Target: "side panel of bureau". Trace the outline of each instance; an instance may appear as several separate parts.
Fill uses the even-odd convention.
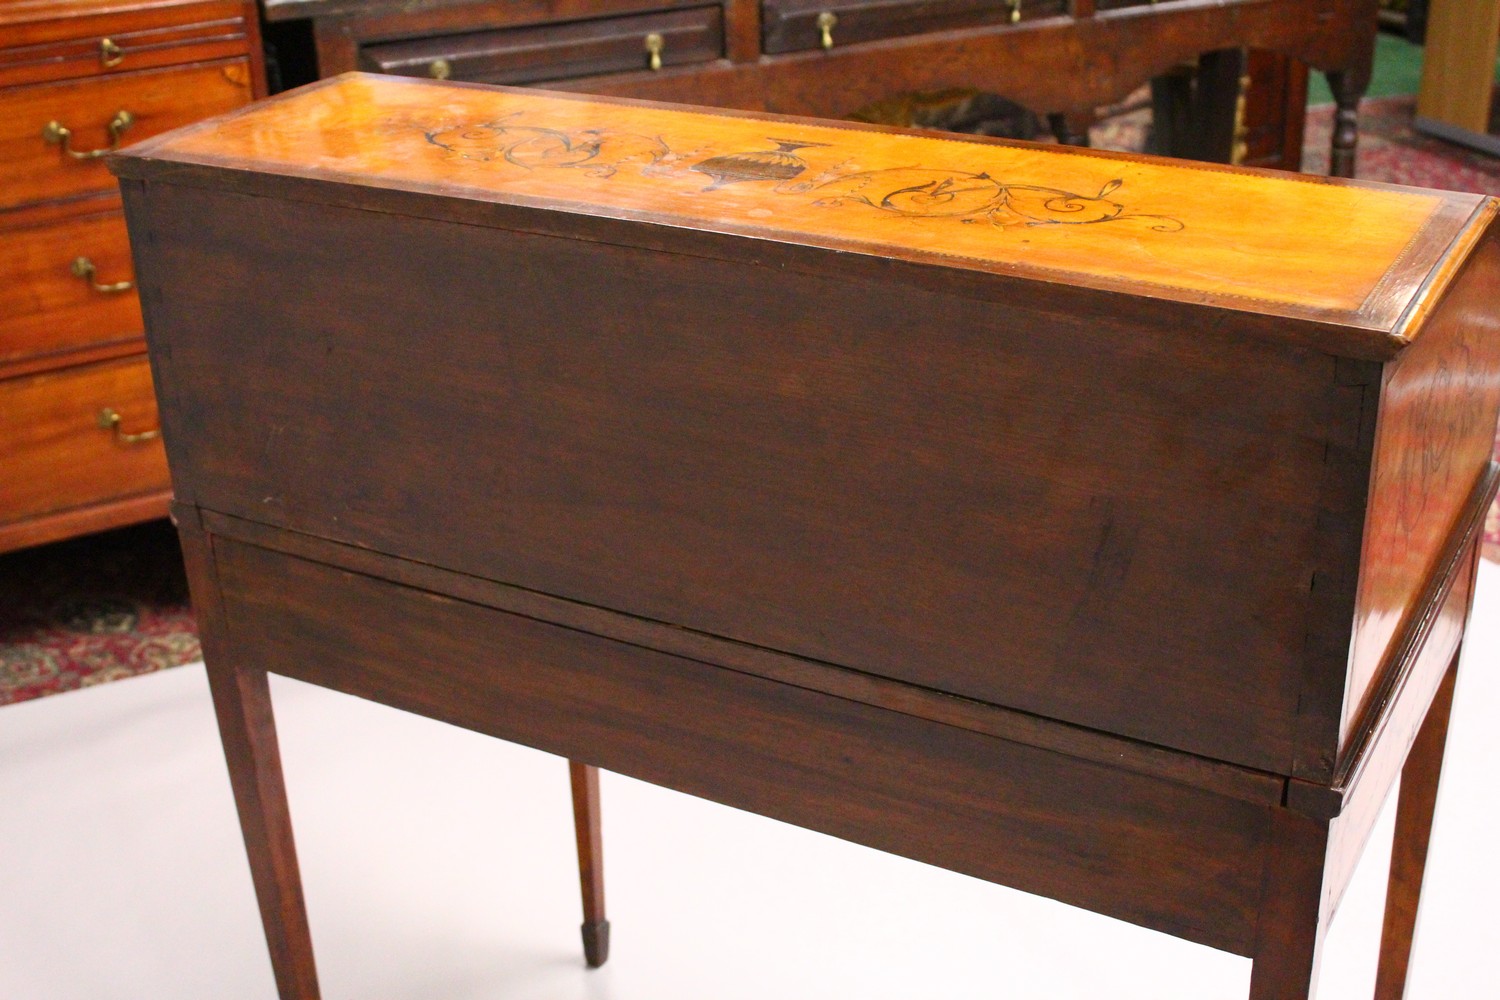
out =
[[[983,303],[892,283],[824,275],[173,186],[159,202],[126,185],[179,497],[230,514],[1281,774],[1292,757],[1329,440],[1355,437],[1362,395],[1337,384],[1334,358],[1216,330],[1161,328],[1050,315],[1023,304]]]
[[[211,541],[228,631],[223,655],[264,668],[882,849],[1089,908],[1244,955],[1253,941],[1271,807],[1254,805],[620,643],[216,537]]]
[[[1371,489],[1369,522],[1364,539],[1348,691],[1339,735],[1346,748],[1384,685],[1393,682],[1400,632],[1420,609],[1418,596],[1438,567],[1441,549],[1457,524],[1493,451],[1500,404],[1500,321],[1495,318],[1495,303],[1500,301],[1500,228],[1493,226],[1446,294],[1416,330],[1412,345],[1386,369],[1382,391]]]
[[[1469,616],[1479,555],[1477,541],[1472,538],[1449,575],[1447,593],[1437,611],[1430,612],[1430,629],[1420,650],[1416,653],[1402,689],[1390,693],[1399,702],[1375,737],[1359,772],[1351,777],[1343,812],[1331,825],[1328,870],[1324,888],[1326,912],[1332,913],[1349,884],[1369,836],[1424,721],[1428,709],[1460,649],[1465,624]],[[1293,797],[1302,790],[1293,788]]]

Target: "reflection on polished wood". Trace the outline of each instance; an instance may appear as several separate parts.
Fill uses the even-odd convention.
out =
[[[151,154],[210,165],[251,161],[301,176],[397,187],[441,188],[473,197],[519,204],[576,205],[576,211],[623,218],[645,214],[675,223],[827,246],[863,245],[970,262],[977,266],[1100,285],[1147,284],[1172,297],[1242,300],[1271,314],[1341,315],[1361,326],[1390,329],[1425,274],[1406,251],[1430,254],[1450,239],[1479,199],[1236,174],[1195,164],[1070,152],[1020,143],[981,143],[800,121],[778,121],[772,129],[757,118],[514,90],[434,87],[427,82],[351,74],[306,92],[294,105],[275,104],[175,136]]]
[[[556,89],[785,114],[843,118],[893,95],[973,88],[1076,125],[1162,74],[1205,57],[1221,67],[1247,49],[1256,51],[1248,149],[1257,165],[1299,170],[1306,66],[1328,75],[1347,126],[1371,77],[1378,0],[1073,0],[604,0],[549,0],[544,4],[493,0],[264,0],[269,20],[310,19],[316,41],[319,78],[361,69],[424,75],[432,58],[449,59],[455,80],[503,84],[534,83]],[[1232,162],[1238,70],[1229,81],[1210,71],[1196,97],[1203,101],[1204,121],[1173,135],[1172,154]],[[1353,176],[1355,130],[1335,129],[1331,159],[1334,174]],[[643,40],[662,33],[668,56],[660,73],[642,58]]]
[[[75,149],[107,148],[111,142],[110,125],[123,110],[135,120],[124,136],[133,141],[245,104],[251,97],[245,59],[222,63],[154,70],[86,84],[70,81],[19,90],[6,95],[4,116],[0,118],[0,210],[47,199],[70,197],[108,187],[109,174],[99,159],[70,160],[58,144],[47,142],[42,135],[49,122],[63,122],[71,131]]]
[[[1469,615],[1479,529],[1500,477],[1489,453],[1500,408],[1500,203],[1474,196],[1292,178],[1142,158],[514,90],[349,76],[145,144],[118,158],[196,602],[217,628],[204,644],[278,981],[286,1000],[317,995],[263,675],[275,671],[1252,957],[1252,1000],[1308,1000],[1322,940],[1375,816],[1415,744],[1411,774],[1436,771],[1443,687]],[[1429,814],[1423,777],[1406,809],[1386,967],[1403,966]],[[584,864],[598,860],[589,772],[577,768]],[[602,921],[602,883],[590,869],[585,921]]]

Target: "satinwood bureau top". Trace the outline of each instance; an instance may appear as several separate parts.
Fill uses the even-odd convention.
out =
[[[1424,303],[1434,299],[1496,209],[1478,196],[1208,166],[1164,159],[584,96],[349,73],[139,144],[116,160],[121,176],[203,183],[221,168],[237,172],[236,187],[254,192],[257,178],[288,177],[657,225],[659,232],[700,231],[1010,275],[1354,328],[1376,353],[1393,354],[1418,331]]]

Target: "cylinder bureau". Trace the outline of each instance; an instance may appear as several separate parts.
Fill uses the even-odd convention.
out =
[[[1379,995],[1401,996],[1482,515],[1498,484],[1491,453],[1500,401],[1500,253],[1493,200],[1473,196],[618,99],[350,74],[142,143],[117,156],[174,490],[219,722],[282,1000],[318,995],[266,682],[270,670],[1252,957],[1252,1000],[1311,997],[1320,943],[1382,801],[1405,769]]]

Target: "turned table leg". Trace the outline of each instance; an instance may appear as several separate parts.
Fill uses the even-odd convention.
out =
[[[1335,99],[1336,107],[1330,154],[1330,175],[1351,178],[1355,175],[1359,104],[1368,88],[1370,76],[1367,68],[1364,72],[1346,71],[1335,71],[1325,74]]]
[[[1404,997],[1435,807],[1457,674],[1457,653],[1433,701],[1402,770],[1375,1000],[1400,1000]]]
[[[223,613],[211,568],[213,556],[209,537],[197,523],[197,510],[177,510],[181,536],[211,693],[280,1000],[319,1000],[319,990],[265,669],[238,663],[225,637]]]
[[[572,791],[584,919],[581,929],[587,965],[598,968],[607,960],[609,947],[609,923],[606,919],[602,861],[602,840],[600,818],[599,771],[594,767],[570,760],[569,765]]]
[[[1250,989],[1249,1000],[1313,1000],[1325,928],[1322,921],[1323,883],[1329,832],[1328,822],[1308,818],[1288,809],[1275,809],[1272,824],[1272,841],[1265,870]]]

